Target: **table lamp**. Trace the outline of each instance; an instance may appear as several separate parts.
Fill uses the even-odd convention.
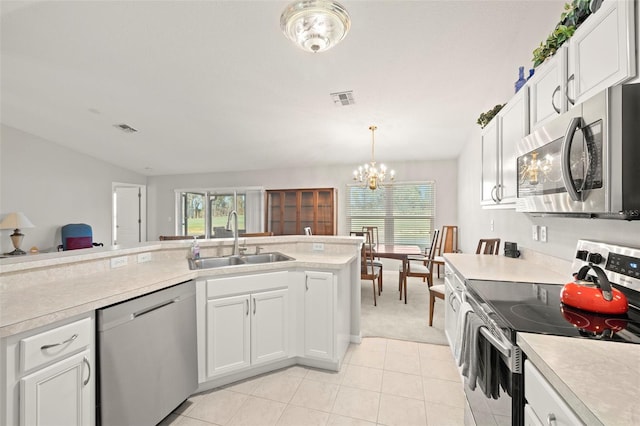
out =
[[[20,212],[14,212],[6,215],[4,219],[0,223],[0,229],[14,229],[14,233],[10,236],[15,250],[5,255],[24,255],[27,253],[19,248],[25,235],[20,232],[20,228],[32,228],[34,226],[24,214]]]

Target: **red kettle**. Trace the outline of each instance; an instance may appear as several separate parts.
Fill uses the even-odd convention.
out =
[[[561,292],[561,302],[572,307],[591,312],[616,315],[626,313],[628,309],[628,302],[626,296],[618,290],[612,287],[604,271],[600,267],[590,264],[581,268],[576,277],[576,282],[572,282],[565,284]],[[585,281],[590,268],[596,273],[596,277],[592,277],[593,282]]]

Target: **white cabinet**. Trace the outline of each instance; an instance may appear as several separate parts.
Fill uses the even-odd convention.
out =
[[[626,81],[636,75],[635,17],[634,4],[638,2],[625,0],[620,1],[608,0],[603,2],[601,7],[593,14],[578,28],[568,44],[568,77],[567,81],[568,99],[570,104],[579,103],[607,88]]]
[[[205,322],[206,326],[203,335],[205,343],[204,362],[198,363],[206,368],[205,378],[212,378],[262,364],[287,358],[289,354],[290,318],[288,276],[287,272],[277,272],[206,280]]]
[[[90,425],[95,423],[95,325],[95,318],[93,314],[85,317],[70,319],[6,338],[1,341],[3,365],[0,369],[2,381],[2,402],[0,406],[0,425]]]
[[[207,319],[207,370],[209,377],[219,373],[241,369],[249,366],[251,361],[250,346],[251,339],[250,332],[250,299],[248,295],[220,298],[207,301],[206,315]]]
[[[511,99],[485,128],[482,135],[482,196],[481,205],[486,206],[513,208],[515,204],[517,179],[516,166],[516,143],[529,132],[529,107],[528,88],[525,86]]]
[[[335,337],[334,314],[336,287],[334,275],[328,272],[305,271],[304,319],[304,356],[308,357],[331,360],[334,356],[334,343]]]
[[[558,426],[571,426],[582,425],[583,423],[557,392],[528,359],[524,362],[525,386],[525,398],[527,402],[528,409],[525,409],[525,425],[552,424]]]
[[[20,408],[20,425],[90,425],[92,409],[92,390],[93,384],[89,350],[86,350],[26,376],[21,379]]]
[[[566,87],[567,65],[567,51],[565,45],[557,51],[555,55],[536,68],[534,76],[527,83],[530,93],[529,100],[530,98],[529,116],[530,130],[532,131],[554,118],[559,114],[567,110]]]
[[[626,82],[636,76],[637,60],[636,54],[635,1],[624,1],[608,0],[603,2],[601,7],[584,21],[567,43],[558,50],[555,55],[536,68],[535,75],[526,83],[530,90],[530,127],[532,131],[539,127],[557,115],[568,110],[575,104],[581,102],[611,86]]]

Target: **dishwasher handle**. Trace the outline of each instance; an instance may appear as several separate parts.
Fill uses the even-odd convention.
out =
[[[176,298],[171,300],[165,301],[161,303],[154,306],[143,309],[137,312],[133,313],[133,317],[134,319],[152,312],[170,305],[176,303],[181,299],[177,298]]]

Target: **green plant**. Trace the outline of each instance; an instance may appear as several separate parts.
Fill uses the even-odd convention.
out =
[[[556,26],[553,32],[547,37],[546,41],[542,42],[533,52],[533,66],[536,67],[541,64],[549,57],[553,56],[563,43],[573,36],[574,32],[591,13],[590,7],[590,0],[574,0],[570,3],[565,4],[565,11],[561,15],[561,20]]]
[[[484,128],[493,118],[504,106],[506,104],[499,104],[495,106],[495,107],[488,111],[480,114],[479,118],[477,120],[477,124],[479,124],[481,128]]]

